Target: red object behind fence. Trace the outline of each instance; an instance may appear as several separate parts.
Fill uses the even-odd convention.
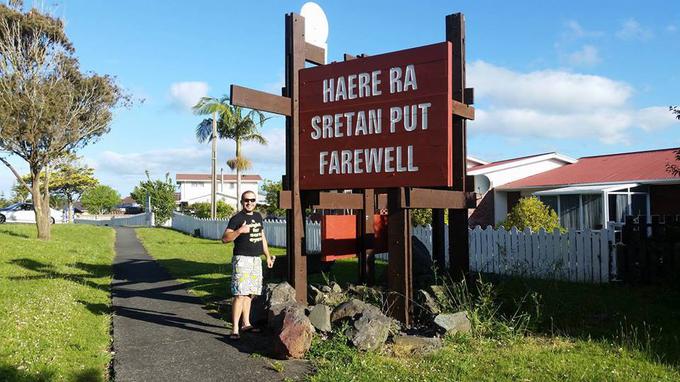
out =
[[[350,258],[357,255],[356,224],[356,215],[324,215],[321,220],[321,244],[322,256],[321,261],[326,262],[344,258]],[[374,215],[373,223],[374,233],[374,253],[386,252],[387,248],[387,215]]]

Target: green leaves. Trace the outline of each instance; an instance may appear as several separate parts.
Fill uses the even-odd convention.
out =
[[[106,185],[100,185],[88,190],[82,195],[81,200],[82,205],[87,209],[89,213],[94,214],[110,213],[120,201],[120,195],[117,191]]]
[[[151,206],[155,216],[155,223],[160,226],[170,219],[175,206],[175,186],[168,173],[165,180],[151,180],[147,170],[147,180],[141,182],[135,187],[130,196],[140,204],[145,204],[147,194],[151,199]]]
[[[553,232],[556,228],[564,232],[564,228],[560,226],[559,218],[556,212],[541,202],[538,198],[532,196],[520,199],[518,203],[508,215],[505,221],[500,224],[508,231],[514,226],[521,231],[528,227],[534,232],[538,232],[542,228],[549,232]]]

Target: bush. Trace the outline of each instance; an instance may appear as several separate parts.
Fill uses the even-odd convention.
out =
[[[538,198],[532,196],[520,199],[517,205],[511,211],[504,222],[499,224],[509,231],[513,226],[520,230],[524,230],[528,227],[534,232],[538,231],[542,228],[549,232],[553,232],[556,228],[563,232],[567,230],[560,226],[559,218],[556,212],[541,202]]]
[[[105,185],[100,185],[84,192],[81,198],[82,205],[92,214],[110,213],[120,202],[120,196],[118,192],[110,187]]]
[[[432,209],[412,209],[411,212],[412,226],[421,226],[432,225]],[[444,209],[444,223],[448,225],[448,210]]]
[[[206,202],[201,203],[195,203],[188,207],[192,212],[193,210],[193,215],[197,217],[206,219],[210,218],[211,204]],[[217,219],[228,219],[235,213],[235,209],[230,205],[221,200],[217,202]]]
[[[165,180],[151,180],[148,170],[146,172],[147,180],[139,183],[130,194],[133,199],[140,203],[145,203],[147,194],[151,200],[151,206],[155,216],[155,223],[159,226],[163,224],[172,217],[172,212],[175,207],[175,186],[168,173]]]

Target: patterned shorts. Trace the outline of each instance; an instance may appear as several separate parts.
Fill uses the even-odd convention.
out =
[[[262,259],[258,256],[233,256],[232,261],[231,291],[233,296],[242,295],[260,295],[262,290]]]

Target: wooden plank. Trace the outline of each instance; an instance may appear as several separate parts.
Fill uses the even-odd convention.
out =
[[[457,191],[417,188],[404,188],[400,196],[400,208],[453,208],[458,209],[467,208],[467,194],[461,191]]]
[[[305,42],[305,61],[318,65],[325,65],[325,49],[321,47]]]
[[[603,228],[600,243],[600,251],[601,255],[600,262],[601,282],[606,283],[610,282],[610,263],[611,253],[609,241],[610,237],[610,229],[604,230]]]
[[[577,248],[577,236],[575,230],[568,230],[569,236],[569,280],[573,282],[578,281],[578,266],[577,261],[578,263]]]
[[[582,230],[582,234],[584,241],[584,281],[588,283],[592,283],[592,260],[593,256],[592,251],[592,232],[590,229]]]
[[[474,231],[475,230],[471,229],[468,231],[469,251],[469,257],[470,271],[472,272],[476,272],[475,250],[476,250]]]
[[[474,104],[474,89],[472,88],[465,88],[464,91],[464,96],[465,104],[470,105]]]
[[[375,271],[374,242],[374,203],[374,190],[368,189],[361,194],[363,201],[363,208],[358,214],[358,225],[361,229],[356,232],[362,232],[361,240],[356,240],[361,244],[359,250],[359,279],[360,283],[365,283],[372,286],[375,282]]]
[[[460,101],[452,100],[452,115],[460,117],[469,120],[475,120],[475,111],[474,107],[468,105]]]
[[[343,193],[321,192],[315,192],[310,198],[310,205],[316,209],[364,209],[364,198],[362,194],[354,193]]]
[[[518,271],[520,276],[527,277],[527,271],[529,268],[527,263],[526,254],[526,244],[525,240],[526,240],[524,232],[517,231],[518,241],[518,259],[521,263],[521,267]],[[513,227],[514,230],[517,230],[516,227]]]
[[[512,264],[512,268],[511,275],[518,275],[521,265],[521,261],[519,256],[519,252],[518,241],[519,237],[517,233],[517,229],[513,226],[509,233],[509,237],[510,243],[509,247],[512,254],[513,263]]]
[[[291,98],[276,95],[236,85],[231,85],[230,94],[231,104],[237,106],[273,113],[290,117],[291,115]]]
[[[292,207],[292,192],[289,190],[281,190],[283,191],[279,191],[278,202],[278,204],[279,208],[284,209],[291,209]]]
[[[550,255],[547,249],[548,247],[548,236],[546,231],[544,228],[540,228],[538,233],[539,239],[539,253],[537,267],[537,271],[541,278],[545,278],[549,277],[549,269],[551,260]]]
[[[585,238],[582,231],[576,233],[577,253],[578,277],[578,282],[585,282]]]
[[[387,208],[387,195],[385,194],[378,194],[376,200],[376,209],[381,210],[386,210]]]

